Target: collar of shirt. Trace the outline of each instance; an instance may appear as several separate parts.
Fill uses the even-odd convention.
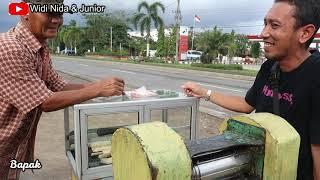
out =
[[[45,43],[43,44],[40,43],[38,39],[34,36],[25,23],[24,23],[20,21],[15,28],[14,31],[16,35],[22,37],[23,41],[34,53],[38,52],[41,48],[45,46]]]

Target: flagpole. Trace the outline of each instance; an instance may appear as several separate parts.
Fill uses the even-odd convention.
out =
[[[194,42],[194,36],[195,22],[195,15],[193,18],[194,22],[193,26],[192,39],[192,46],[191,50],[193,50]]]

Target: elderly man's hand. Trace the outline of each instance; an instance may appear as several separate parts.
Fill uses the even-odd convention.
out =
[[[184,91],[188,96],[192,96],[200,98],[202,97],[206,97],[207,89],[206,89],[195,83],[191,82],[187,82],[187,83],[181,86],[184,90]]]
[[[125,86],[124,80],[119,78],[113,77],[111,78],[109,78],[103,79],[93,84],[93,87],[94,85],[96,91],[98,92],[98,96],[101,97],[106,97],[118,95],[122,95],[124,91],[124,84]]]

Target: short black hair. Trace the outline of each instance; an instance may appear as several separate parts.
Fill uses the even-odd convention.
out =
[[[309,24],[313,24],[315,26],[316,30],[312,38],[309,39],[306,43],[306,48],[308,48],[312,42],[314,38],[315,35],[319,29],[320,23],[320,4],[319,0],[275,0],[275,3],[280,2],[286,2],[291,5],[295,6],[296,10],[294,16],[296,20],[296,28],[298,28]]]

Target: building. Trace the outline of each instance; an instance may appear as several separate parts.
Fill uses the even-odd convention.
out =
[[[311,45],[310,44],[310,48],[315,48],[319,50],[320,50],[320,33],[317,33],[315,36],[315,37]],[[262,48],[263,46],[263,39],[258,35],[247,35],[247,39],[248,37],[249,41],[254,42],[260,42]]]

